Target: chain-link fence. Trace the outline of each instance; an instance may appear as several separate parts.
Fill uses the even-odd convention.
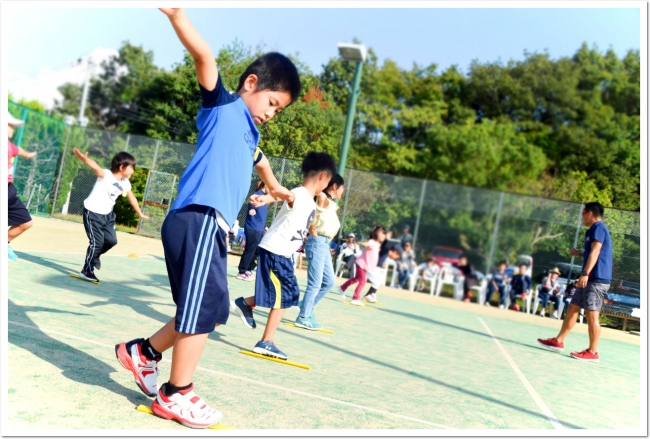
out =
[[[62,122],[20,105],[9,101],[8,106],[9,111],[14,117],[25,121],[24,125],[16,129],[12,138],[13,143],[29,152],[38,152],[30,161],[20,157],[14,158],[14,179],[13,183],[21,200],[31,214],[48,214],[50,210],[50,194],[56,174],[63,139],[68,127]]]
[[[465,254],[477,270],[487,273],[502,259],[514,264],[522,255],[533,257],[533,281],[540,282],[549,269],[558,267],[566,279],[574,279],[582,267],[582,259],[570,256],[568,250],[572,247],[583,248],[586,229],[581,220],[582,205],[574,203],[397,176],[347,169],[344,176],[346,190],[340,204],[339,213],[342,225],[338,239],[353,231],[361,239],[366,239],[373,225],[383,225],[399,238],[405,226],[409,224],[418,261],[423,261],[432,253],[444,255]],[[24,203],[30,195],[39,193],[34,185],[41,185],[41,199],[31,203],[32,209],[42,210],[47,203],[45,194],[51,194],[52,205],[50,213],[81,221],[84,200],[90,192],[96,179],[93,173],[71,154],[71,149],[76,146],[107,169],[114,153],[125,150],[135,156],[139,168],[149,169],[141,202],[143,211],[152,219],[139,222],[137,233],[159,238],[161,224],[175,197],[179,179],[194,153],[194,145],[119,133],[77,128],[67,129],[58,121],[47,119],[42,129],[29,116],[23,139],[23,148],[40,148],[38,157],[48,161],[31,168],[23,160],[18,165],[17,185]],[[605,312],[620,315],[629,315],[632,309],[640,307],[640,213],[606,208],[604,221],[611,233],[614,251],[614,274]],[[269,157],[274,173],[282,185],[292,189],[302,182],[299,160]],[[59,149],[64,149],[58,172],[59,178],[52,184]],[[246,203],[243,199],[237,222],[243,227],[246,215]],[[272,222],[280,207],[275,205],[269,209],[268,225]],[[253,192],[258,177],[252,170],[249,194]],[[16,106],[10,106],[17,118]]]

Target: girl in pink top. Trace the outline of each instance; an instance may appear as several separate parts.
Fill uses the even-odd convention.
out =
[[[366,243],[358,243],[366,248],[361,255],[356,261],[356,265],[355,276],[343,284],[340,288],[341,295],[345,298],[345,290],[353,284],[358,283],[351,301],[351,305],[364,306],[364,304],[359,300],[361,292],[366,282],[366,272],[373,269],[377,266],[380,247],[386,236],[386,232],[384,228],[380,226],[375,226],[371,233],[371,239]]]

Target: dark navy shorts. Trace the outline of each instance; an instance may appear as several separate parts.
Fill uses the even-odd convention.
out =
[[[213,208],[197,205],[190,205],[183,208],[170,211],[163,222],[161,234],[169,280],[176,309],[175,330],[189,335],[213,332],[216,324],[226,324],[229,313],[229,298],[226,275],[227,253],[225,232],[218,226],[216,213]]]
[[[293,263],[291,258],[272,253],[267,250],[259,247],[258,266],[255,284],[255,305],[267,308],[276,309],[285,309],[298,305],[300,291],[298,283],[294,273]]]
[[[8,211],[8,226],[16,226],[30,222],[32,219],[28,211],[23,204],[17,194],[16,188],[12,183],[8,183],[8,197],[7,201]]]

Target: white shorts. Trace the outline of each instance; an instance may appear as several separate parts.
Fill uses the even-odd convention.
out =
[[[378,266],[375,269],[366,273],[367,277],[367,282],[371,284],[371,286],[377,290],[382,287],[385,281],[386,275],[386,269]]]

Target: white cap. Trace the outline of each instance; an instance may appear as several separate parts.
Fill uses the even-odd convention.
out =
[[[24,125],[25,122],[22,120],[14,118],[11,114],[12,113],[7,112],[8,122],[8,124],[13,126],[14,127],[18,127]]]
[[[354,233],[349,233],[348,235],[348,239],[349,237],[353,237],[354,239],[355,235]]]

